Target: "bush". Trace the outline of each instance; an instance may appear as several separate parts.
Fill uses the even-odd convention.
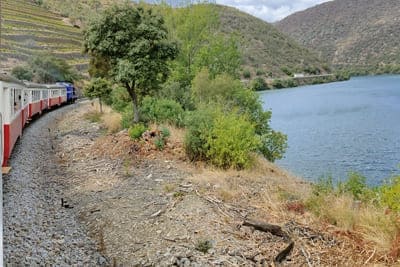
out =
[[[201,109],[192,113],[188,116],[187,123],[187,133],[185,139],[185,146],[188,157],[192,160],[204,160],[220,168],[232,168],[242,169],[250,166],[252,162],[252,153],[259,149],[260,141],[256,134],[254,125],[247,119],[243,116],[238,115],[234,112],[227,115],[219,110]]]
[[[267,84],[263,78],[259,77],[255,78],[257,79],[254,79],[251,85],[251,88],[255,91],[262,91],[267,90],[269,89]]]
[[[382,205],[387,207],[394,211],[399,212],[400,210],[400,176],[398,176],[393,178],[390,182],[382,186],[380,190],[381,201]]]
[[[128,133],[131,139],[136,140],[141,138],[143,134],[147,129],[147,127],[142,124],[135,124],[129,128]]]
[[[285,152],[287,148],[287,136],[279,132],[277,132],[272,130],[267,133],[262,135],[261,136],[261,145],[259,151],[262,153],[265,158],[272,162],[273,162],[278,159],[282,159]]]
[[[243,71],[243,77],[246,79],[250,79],[251,78],[251,74],[250,70],[247,70],[247,69]]]
[[[127,129],[132,125],[134,116],[132,108],[129,106],[127,106],[122,113],[121,124],[121,126],[123,129]]]
[[[194,161],[197,160],[206,160],[209,147],[207,143],[207,139],[213,126],[213,118],[214,116],[212,111],[208,109],[199,109],[199,110],[189,113],[186,119],[185,123],[187,130],[185,138],[185,147],[186,153],[190,160]]]
[[[171,134],[169,129],[165,127],[164,126],[161,130],[161,134],[163,138],[167,138],[171,136],[169,135]]]
[[[181,105],[173,100],[165,99],[158,99],[147,96],[143,99],[142,104],[140,108],[141,115],[143,120],[147,122],[162,123],[169,123],[174,125],[178,127],[182,127],[184,123],[184,111]]]
[[[258,76],[265,75],[265,71],[261,69],[257,69],[256,71],[256,75]]]
[[[210,148],[207,152],[207,157],[212,164],[218,167],[226,169],[232,167],[238,169],[248,168],[252,162],[252,157],[251,153],[256,152],[260,144],[260,141],[255,134],[254,126],[247,120],[243,116],[239,116],[233,113],[226,115],[219,112],[214,121],[214,126],[207,137],[207,144]]]
[[[157,137],[154,141],[154,143],[157,149],[159,150],[163,150],[165,146],[165,140],[161,137]]]
[[[17,66],[13,68],[11,73],[12,75],[13,76],[18,79],[23,80],[31,81],[33,77],[33,73],[31,69],[27,66]]]

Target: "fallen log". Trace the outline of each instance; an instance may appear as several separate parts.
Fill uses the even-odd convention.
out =
[[[264,232],[268,232],[276,236],[282,237],[286,240],[290,241],[290,244],[276,256],[274,260],[274,264],[279,264],[283,262],[289,254],[293,251],[294,247],[294,243],[290,238],[289,236],[280,226],[266,223],[248,220],[245,220],[242,225],[252,227],[256,230]]]
[[[245,221],[244,221],[242,225],[245,226],[253,227],[255,229],[264,232],[268,232],[274,235],[285,238],[285,239],[289,239],[289,236],[285,231],[284,232],[280,226],[266,223],[247,220]]]

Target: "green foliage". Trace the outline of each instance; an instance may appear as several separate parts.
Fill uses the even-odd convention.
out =
[[[85,86],[84,91],[85,96],[86,96],[92,99],[95,98],[104,98],[109,96],[112,90],[111,85],[108,80],[101,78],[93,78],[87,86]]]
[[[18,79],[23,80],[31,81],[33,78],[33,73],[31,69],[27,66],[17,66],[13,68],[11,73],[12,75],[13,76]]]
[[[140,112],[144,121],[150,122],[154,122],[159,124],[162,123],[169,123],[179,127],[182,127],[184,123],[184,111],[180,104],[172,100],[166,99],[159,99],[147,96],[143,100],[141,105]]]
[[[195,249],[205,254],[212,248],[212,242],[208,240],[200,240],[196,243],[195,248]]]
[[[141,138],[143,134],[147,129],[148,128],[144,125],[139,123],[134,125],[129,128],[128,133],[131,139],[133,140],[137,140]]]
[[[252,162],[252,153],[256,152],[260,144],[260,141],[255,134],[254,126],[246,119],[242,116],[232,113],[228,114],[218,113],[214,119],[214,126],[207,137],[207,144],[210,148],[207,152],[207,157],[212,164],[218,167],[226,169],[232,167],[238,169],[248,168]]]
[[[178,82],[174,81],[169,81],[163,85],[161,89],[158,93],[157,96],[160,98],[169,99],[174,101],[178,103],[186,110],[193,110],[194,108],[194,104],[191,97],[191,89],[189,86],[185,86]]]
[[[243,77],[247,79],[250,79],[251,78],[251,74],[250,70],[246,69],[243,71]]]
[[[124,129],[128,129],[133,123],[132,123],[134,115],[133,114],[132,108],[128,105],[124,110],[122,113],[121,123],[121,127]]]
[[[212,110],[205,108],[203,109],[199,109],[195,111],[189,113],[186,119],[185,123],[186,127],[185,146],[186,153],[190,160],[194,161],[199,160],[207,160],[207,153],[209,149],[209,145],[207,143],[207,139],[214,125],[214,121],[213,119],[214,115]]]
[[[40,83],[54,83],[60,81],[67,81],[71,82],[79,80],[81,77],[76,70],[69,65],[66,61],[60,58],[57,58],[49,54],[41,54],[31,58],[26,65],[16,67],[12,70],[12,74],[17,78],[25,80],[32,81]]]
[[[131,99],[127,91],[124,87],[118,86],[114,88],[111,93],[111,104],[113,109],[117,111],[122,113],[123,112],[129,107],[130,108],[131,103]]]
[[[151,8],[147,9],[126,4],[119,6],[115,5],[105,10],[101,15],[90,22],[84,35],[85,51],[92,57],[100,57],[109,62],[112,77],[123,86],[125,87],[128,92],[133,104],[134,116],[134,122],[139,122],[139,110],[138,103],[140,97],[148,95],[153,90],[158,88],[160,83],[165,81],[169,72],[168,61],[175,58],[178,52],[176,44],[168,40],[168,32],[164,24],[164,20],[160,16],[155,14]]]
[[[233,77],[238,77],[238,71],[241,64],[241,57],[238,46],[238,41],[233,37],[228,38],[220,35],[218,35],[209,40],[208,45],[204,46],[198,51],[198,55],[196,56],[194,64],[198,71],[206,67],[208,68],[210,76],[214,78],[218,75],[223,74],[227,74]]]
[[[360,200],[367,193],[365,192],[369,190],[366,184],[366,177],[365,177],[358,173],[352,172],[350,172],[346,181],[338,184],[338,190],[342,193],[350,193],[355,199]]]
[[[257,78],[253,80],[250,87],[255,91],[262,91],[267,90],[269,89],[267,84],[264,79],[265,78],[259,77],[257,77]]]
[[[161,130],[161,134],[163,138],[167,138],[170,137],[171,134],[169,129],[166,127],[162,127]]]
[[[97,98],[99,99],[100,107],[100,112],[102,112],[102,100],[108,99],[110,98],[110,94],[112,90],[111,85],[106,79],[102,78],[93,78],[87,86],[85,86],[84,91],[85,96],[89,97],[90,99]]]
[[[397,177],[392,178],[389,182],[381,186],[380,191],[380,196],[382,205],[389,208],[394,211],[399,212],[400,212],[400,176],[395,176]]]
[[[183,87],[190,86],[192,80],[195,75],[196,71],[201,65],[206,64],[197,61],[198,67],[195,67],[195,62],[201,50],[205,61],[213,60],[207,56],[207,47],[211,42],[218,27],[219,19],[218,15],[213,5],[201,4],[197,5],[189,5],[186,7],[177,9],[173,8],[167,8],[163,11],[166,15],[167,24],[172,34],[180,42],[180,52],[175,62],[175,66],[173,74],[174,80],[179,82]],[[216,51],[212,54],[219,56]],[[218,44],[214,45],[218,48]]]
[[[288,76],[292,76],[293,74],[293,73],[288,67],[284,66],[282,68],[281,66],[281,71],[284,73]]]
[[[164,138],[160,137],[156,137],[158,138],[155,138],[154,143],[157,149],[161,151],[162,150],[163,150],[165,146],[165,142]]]
[[[263,155],[265,158],[272,162],[273,162],[278,159],[282,159],[285,152],[287,148],[287,136],[279,132],[271,130],[265,134],[261,135],[261,145],[259,149],[259,150]]]
[[[265,71],[261,69],[257,69],[256,71],[256,75],[259,76],[265,75]]]
[[[195,78],[193,82],[192,91],[194,102],[200,107],[204,105],[222,106],[224,112],[228,113],[232,112],[245,117],[254,125],[255,133],[261,139],[259,150],[268,160],[273,161],[282,157],[287,147],[286,142],[286,136],[281,133],[273,131],[269,126],[271,115],[271,111],[264,111],[257,92],[244,88],[241,82],[226,75],[220,75],[213,79],[210,78],[207,70],[202,70]]]

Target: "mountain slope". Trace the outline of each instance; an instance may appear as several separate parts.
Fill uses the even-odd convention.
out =
[[[305,46],[319,51],[321,56],[328,59],[332,64],[343,67],[368,68],[390,64],[395,65],[400,64],[400,0],[336,0],[328,2],[289,16],[276,24],[278,28]]]
[[[82,53],[82,34],[80,29],[71,26],[64,22],[62,17],[45,9],[33,4],[29,1],[23,0],[1,0],[2,4],[1,17],[2,17],[1,40],[0,54],[1,68],[4,70],[8,70],[14,66],[22,63],[28,60],[31,56],[39,53],[48,52],[58,57],[65,59],[70,64],[82,70],[87,68],[88,60]]]
[[[235,33],[241,37],[243,42],[242,52],[243,56],[243,65],[253,69],[261,69],[275,77],[286,75],[283,69],[287,69],[291,72],[308,72],[313,69],[317,69],[323,73],[326,68],[326,62],[322,61],[317,55],[299,44],[295,41],[279,31],[272,25],[262,20],[240,11],[234,8],[223,6],[216,6],[220,17],[220,30],[224,33]]]

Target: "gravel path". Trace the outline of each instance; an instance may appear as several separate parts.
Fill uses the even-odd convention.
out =
[[[58,120],[67,112],[73,109],[74,104],[51,112],[38,119],[25,129],[24,134],[14,151],[10,163],[13,168],[10,174],[3,178],[4,202],[4,263],[11,266],[22,265],[30,266],[35,265],[45,265],[68,266],[72,265],[85,266],[107,265],[107,260],[97,252],[96,245],[87,235],[85,231],[79,223],[73,209],[61,208],[61,201],[68,177],[64,177],[59,168],[55,155],[53,142],[55,137],[54,128]]]

